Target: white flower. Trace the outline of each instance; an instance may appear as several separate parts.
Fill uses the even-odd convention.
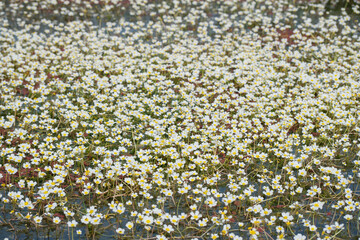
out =
[[[149,225],[151,225],[152,224],[154,220],[152,216],[145,216],[143,219],[143,223]]]
[[[133,228],[133,223],[132,222],[128,222],[126,225],[126,226],[129,230]]]
[[[73,220],[72,221],[68,221],[67,223],[68,227],[76,227],[78,223],[77,221]]]
[[[317,227],[314,225],[310,225],[309,228],[309,230],[313,232],[317,230]]]
[[[202,217],[202,213],[201,215],[200,213],[197,209],[197,211],[193,212],[190,213],[191,217],[191,219],[196,220],[200,219]]]
[[[55,224],[59,224],[61,221],[62,220],[58,217],[54,217],[53,220],[53,221]]]
[[[170,233],[174,231],[174,227],[173,229],[172,225],[164,225],[163,228],[166,232]]]
[[[306,240],[306,236],[305,236],[301,234],[298,234],[294,236],[293,240]]]
[[[38,216],[35,216],[34,219],[35,223],[40,224],[42,221],[42,217]]]
[[[95,225],[99,225],[101,223],[101,219],[97,217],[93,217],[91,220],[91,224]]]
[[[279,219],[283,221],[284,222],[288,222],[293,220],[295,218],[288,212],[283,212],[281,217]]]
[[[322,209],[322,208],[324,204],[324,202],[320,201],[318,201],[311,204],[311,209],[315,211],[321,209]]]
[[[171,216],[170,219],[169,219],[172,224],[178,224],[179,218],[180,217],[175,216]]]
[[[169,238],[167,238],[163,235],[157,235],[156,238],[158,240],[166,240]]]
[[[210,206],[208,207],[215,207],[217,205],[217,201],[212,197],[210,197],[206,199],[205,203],[208,205]]]
[[[87,224],[91,221],[92,217],[91,219],[91,216],[87,215],[83,215],[85,216],[82,216],[81,221],[82,223]]]

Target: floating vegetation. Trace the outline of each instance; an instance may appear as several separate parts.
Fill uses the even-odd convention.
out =
[[[21,1],[9,0],[0,3],[0,182],[0,222],[3,236],[9,238],[114,239],[356,239],[360,234],[359,220],[360,120],[360,42],[359,6],[353,1],[333,14],[325,9],[325,4],[315,1],[218,1],[214,0],[196,1],[106,0],[76,1]]]

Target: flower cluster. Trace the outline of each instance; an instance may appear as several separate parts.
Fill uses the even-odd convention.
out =
[[[14,215],[20,224],[25,221],[40,229],[50,226],[70,234],[74,231],[89,238],[101,237],[100,232],[120,239],[131,238],[171,239],[185,236],[195,239],[256,239],[260,238],[295,239],[328,239],[335,236],[349,238],[360,234],[359,221],[360,119],[360,26],[356,16],[360,11],[357,5],[352,6],[352,16],[343,9],[336,15],[329,15],[323,4],[298,1],[218,1],[214,0],[196,1],[105,0],[67,1],[10,1],[0,4],[0,12],[7,13],[0,20],[0,110],[0,198],[4,216]],[[97,24],[84,20],[88,14],[99,17]],[[49,17],[53,13],[66,18],[65,23]],[[1,217],[1,223],[15,224],[13,218]],[[42,14],[47,16],[31,23],[27,20]],[[105,18],[115,11],[119,19]],[[80,12],[81,19],[76,21],[75,14]],[[23,12],[23,18],[13,18]]]

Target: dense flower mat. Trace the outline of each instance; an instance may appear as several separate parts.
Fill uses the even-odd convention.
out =
[[[359,7],[355,5],[330,15],[324,8],[324,4],[298,1],[145,1],[8,1],[1,3],[0,38],[0,143],[1,224],[13,236],[29,229],[41,236],[51,233],[54,238],[185,239],[348,239],[359,235],[359,196],[360,42]]]

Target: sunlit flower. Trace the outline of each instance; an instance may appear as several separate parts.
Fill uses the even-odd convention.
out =
[[[38,216],[36,216],[35,215],[34,220],[36,224],[40,224],[42,221],[42,217]]]
[[[55,224],[59,224],[61,221],[62,220],[58,217],[54,217],[53,220],[53,221]]]
[[[73,220],[69,221],[68,220],[67,225],[70,227],[76,227],[78,223],[77,221]]]
[[[164,225],[163,227],[164,231],[168,232],[169,233],[173,232],[174,230],[174,228],[170,225]]]
[[[126,225],[127,228],[131,230],[133,227],[133,223],[132,222],[128,222]]]

